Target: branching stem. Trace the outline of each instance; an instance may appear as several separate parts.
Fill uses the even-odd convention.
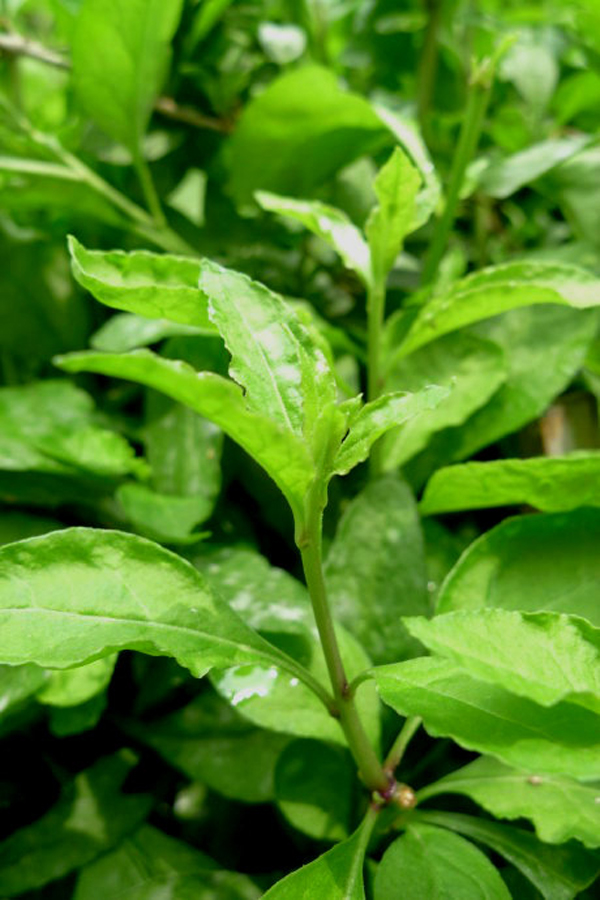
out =
[[[392,775],[393,775],[399,765],[410,742],[420,726],[422,721],[420,717],[414,716],[406,719],[386,758],[384,765],[384,769]]]

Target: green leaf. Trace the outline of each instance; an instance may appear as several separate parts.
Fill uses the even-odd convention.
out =
[[[148,346],[170,337],[206,334],[207,329],[172,322],[166,319],[148,319],[142,316],[125,312],[115,314],[102,325],[92,336],[90,340],[91,345],[94,349],[105,352],[126,352]],[[211,334],[215,331],[211,328]]]
[[[591,848],[600,846],[600,791],[560,775],[540,775],[507,766],[498,760],[488,757],[482,757],[417,792],[419,803],[441,794],[454,793],[466,795],[497,818],[513,819],[526,818],[531,820],[541,841],[558,844],[574,838]]]
[[[102,691],[85,702],[75,706],[65,707],[53,706],[47,708],[49,728],[52,734],[59,738],[79,734],[94,729],[98,724],[108,704],[108,699],[106,691]]]
[[[563,701],[550,708],[540,706],[528,699],[519,697],[500,687],[475,680],[448,660],[437,658],[422,658],[372,669],[381,698],[399,714],[421,716],[428,732],[433,736],[451,737],[463,748],[494,755],[508,764],[538,772],[565,775],[583,779],[596,779],[600,764],[600,717],[588,710]]]
[[[375,878],[374,900],[395,900],[400,896],[405,900],[455,900],[510,900],[510,895],[498,872],[485,855],[470,843],[447,831],[418,822],[408,826],[406,833],[392,843],[383,856]]]
[[[577,451],[563,457],[546,457],[498,460],[487,462],[471,462],[438,470],[428,483],[419,509],[424,516],[473,509],[482,509],[501,506],[527,505],[546,512],[569,511],[582,506],[595,507],[600,506],[600,452],[588,451]]]
[[[371,264],[369,248],[360,231],[350,220],[345,212],[316,200],[299,200],[289,197],[284,197],[264,191],[258,191],[255,196],[257,201],[262,208],[299,222],[335,249],[348,269],[355,271],[361,279],[364,285],[369,285],[371,280]]]
[[[324,854],[286,877],[271,888],[264,896],[263,900],[304,900],[310,896],[310,900],[365,900],[363,869],[365,855],[372,827],[371,823],[367,818],[353,835]]]
[[[141,350],[126,354],[108,354],[85,352],[56,358],[55,363],[71,373],[86,371],[129,379],[157,390],[185,405],[216,424],[254,458],[267,472],[285,495],[293,509],[300,510],[305,493],[313,477],[313,465],[304,447],[298,440],[262,414],[248,409],[243,393],[233,382],[211,372],[197,372],[184,362],[166,360],[149,351]]]
[[[399,350],[399,354],[405,356],[446,333],[519,307],[541,304],[559,304],[582,310],[600,305],[600,280],[589,272],[572,265],[532,261],[509,263],[489,268],[463,278],[447,292],[435,296],[423,306]]]
[[[244,275],[206,261],[200,275],[200,288],[209,297],[209,313],[232,355],[230,376],[245,389],[247,402],[250,409],[269,418],[282,429],[311,439],[319,415],[335,403],[337,395],[335,379],[324,354],[295,314],[276,294]]]
[[[166,76],[170,58],[170,43],[177,29],[182,10],[182,0],[89,0],[85,0],[78,15],[72,41],[73,77],[75,90],[87,112],[109,136],[126,146],[134,156],[139,155],[153,105]]]
[[[248,803],[264,803],[275,799],[274,777],[277,760],[290,741],[288,736],[262,730],[252,726],[225,703],[213,694],[202,694],[181,709],[148,723],[127,722],[125,726],[127,731],[153,748],[170,764],[194,781],[205,784],[222,795]]]
[[[551,706],[562,700],[568,700],[600,713],[600,629],[594,629],[585,620],[556,613],[524,613],[499,609],[482,608],[478,610],[462,610],[437,616],[431,620],[424,618],[405,618],[405,624],[409,631],[432,651],[450,660],[475,678],[500,686],[520,696],[527,697],[544,706]]]
[[[540,142],[502,159],[492,161],[484,170],[479,183],[479,188],[493,198],[505,198],[544,175],[583,149],[589,138],[585,135],[571,135],[561,138],[551,138]]]
[[[118,532],[74,528],[0,548],[0,618],[1,628],[0,661],[13,665],[31,662],[51,668],[67,668],[87,663],[125,647],[156,655],[171,656],[198,677],[211,667],[262,661],[285,666],[286,657],[252,631],[226,604],[214,597],[200,574],[186,561],[141,538]]]
[[[51,531],[62,529],[64,525],[56,519],[24,513],[14,510],[0,512],[0,545],[47,533]]]
[[[112,852],[104,855],[83,869],[78,878],[73,900],[97,900],[99,894],[125,900],[213,900],[258,900],[261,893],[247,876],[223,870],[212,859],[186,843],[177,840],[148,825],[144,825],[129,836]]]
[[[573,843],[560,847],[544,845],[529,832],[501,824],[460,814],[459,813],[419,813],[420,820],[436,825],[445,826],[487,846],[517,867],[535,886],[546,900],[572,900],[586,887],[593,882],[600,870],[600,864],[596,856]]]
[[[415,202],[421,182],[419,174],[406,154],[397,146],[388,160],[380,170],[374,182],[374,188],[378,202],[370,214],[365,227],[371,255],[373,279],[376,285],[384,290],[387,277],[401,249],[405,237],[412,229],[415,211]]]
[[[600,511],[593,509],[582,509],[568,513],[524,516],[506,520],[480,537],[465,552],[444,583],[438,599],[438,613],[460,609],[476,609],[486,606],[527,611],[553,611],[585,617],[596,626],[600,626],[597,590],[600,567],[598,544],[600,540]]]
[[[24,665],[20,666],[0,666],[0,718],[6,717],[28,700],[32,698],[45,684],[50,674],[43,669],[34,665]]]
[[[390,475],[372,482],[346,507],[327,557],[325,567],[326,587],[335,618],[346,626],[359,640],[376,663],[384,663],[419,654],[419,645],[411,639],[400,619],[402,615],[427,615],[432,611],[428,593],[422,534],[412,492],[399,478]]]
[[[0,892],[7,896],[15,896],[62,877],[77,868],[91,861],[117,844],[145,818],[151,804],[150,798],[143,795],[124,795],[118,790],[135,761],[132,755],[125,753],[102,759],[92,767],[80,773],[64,790],[57,804],[36,822],[17,831],[3,841],[0,851]]]
[[[194,544],[206,536],[208,532],[198,532],[197,527],[209,518],[214,508],[214,502],[203,496],[190,497],[174,496],[160,493],[143,484],[127,483],[119,487],[116,492],[116,498],[122,506],[127,518],[137,532],[146,537],[169,544],[180,545]]]
[[[414,394],[406,393],[386,394],[362,407],[350,422],[349,431],[335,457],[332,464],[332,474],[346,474],[359,463],[366,459],[373,444],[389,430],[433,409],[447,397],[449,392],[444,388],[431,385]]]
[[[117,654],[112,654],[75,669],[67,669],[50,672],[47,682],[37,694],[38,701],[49,706],[62,707],[69,707],[84,703],[103,691],[110,682],[117,659]]]
[[[357,783],[355,768],[347,751],[317,741],[297,740],[288,745],[278,759],[275,771],[275,796],[277,804],[286,818],[294,827],[318,840],[339,841],[349,836]]]
[[[198,284],[203,263],[198,260],[166,254],[158,254],[147,251],[111,251],[87,250],[74,236],[69,236],[68,241],[72,272],[78,283],[92,294],[95,299],[107,306],[153,319],[164,320],[214,333],[215,329],[209,320],[207,298],[199,289]],[[162,331],[164,324],[155,323],[153,327]]]
[[[250,203],[256,190],[261,189],[285,195],[309,196],[311,191],[352,161],[386,142],[386,130],[364,97],[342,90],[334,73],[318,65],[307,65],[287,71],[272,81],[266,89],[252,99],[246,106],[229,143],[227,160],[230,176],[230,190],[238,203]]]
[[[462,425],[472,413],[486,404],[506,379],[505,355],[499,345],[471,334],[458,332],[444,337],[406,357],[392,362],[386,376],[386,386],[391,391],[404,390],[417,392],[432,384],[447,388],[448,394],[444,401],[424,415],[416,417],[388,435],[383,442],[382,457],[386,469],[393,469],[403,464],[426,446],[432,435],[445,429]]]

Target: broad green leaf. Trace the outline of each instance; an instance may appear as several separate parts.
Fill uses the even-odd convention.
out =
[[[135,760],[130,753],[103,758],[92,767],[82,772],[66,786],[57,804],[36,822],[17,831],[3,841],[0,851],[0,893],[13,897],[62,877],[77,868],[90,862],[116,845],[145,819],[151,804],[150,798],[143,795],[123,795],[119,789]]]
[[[427,588],[423,541],[414,498],[409,487],[396,477],[391,475],[372,482],[347,506],[326,559],[325,570],[326,585],[334,616],[356,636],[376,663],[392,662],[419,653],[419,644],[411,639],[400,619],[402,615],[428,615],[432,610]]]
[[[600,575],[600,558],[598,552],[600,537],[600,510],[581,509],[568,513],[546,514],[518,517],[506,520],[476,540],[463,555],[444,583],[438,599],[438,613],[460,609],[476,609],[487,606],[528,611],[555,611],[584,617],[596,626],[600,626],[597,586]]]
[[[110,682],[117,659],[117,654],[112,654],[75,669],[66,669],[50,672],[47,682],[37,694],[37,699],[44,704],[57,707],[71,707],[86,702],[104,690]]]
[[[341,900],[365,900],[363,873],[364,860],[372,827],[370,820],[366,819],[351,837],[300,869],[292,873],[276,884],[265,894],[263,900]]]
[[[298,200],[291,197],[284,197],[260,190],[256,195],[256,199],[262,208],[299,222],[335,249],[348,269],[355,271],[361,279],[364,285],[369,286],[371,279],[371,264],[369,248],[360,231],[350,220],[345,212],[316,200]]]
[[[600,864],[596,856],[575,844],[570,844],[560,847],[545,845],[529,832],[501,824],[460,814],[424,812],[417,817],[422,821],[454,830],[490,848],[517,867],[540,892],[545,900],[571,900],[579,895],[580,891],[592,883],[600,870]]]
[[[36,472],[77,477],[90,476],[117,477],[128,473],[145,473],[145,463],[136,457],[133,449],[124,438],[95,424],[95,408],[91,397],[68,381],[48,380],[20,386],[0,388],[0,469],[12,472]]]
[[[390,433],[383,441],[382,457],[387,470],[403,464],[426,446],[432,435],[445,429],[461,425],[478,409],[486,404],[506,379],[505,355],[499,345],[471,334],[459,332],[445,336],[411,355],[392,362],[386,377],[386,385],[389,390],[421,391],[431,383],[449,389],[444,401],[424,415],[408,421],[399,429]]]
[[[389,141],[385,128],[364,97],[342,90],[334,73],[318,65],[307,65],[284,72],[246,105],[229,144],[227,160],[230,177],[230,190],[238,203],[250,203],[256,190],[261,189],[287,195],[310,196],[311,191],[352,161]]]
[[[211,680],[218,692],[244,717],[258,726],[286,734],[326,741],[345,746],[346,741],[340,726],[313,692],[295,676],[274,666],[244,665],[212,673]],[[380,706],[374,686],[370,681],[361,686],[357,694],[356,704],[364,726],[373,744],[378,745],[380,740]],[[339,625],[336,631],[341,655],[350,681],[370,667],[370,661],[361,645]],[[328,683],[328,672],[321,648],[315,632],[310,660],[306,660],[304,644],[298,657],[315,679],[323,684]],[[295,643],[289,650],[291,655],[297,652]]]
[[[600,280],[588,271],[572,265],[531,261],[510,263],[488,268],[464,278],[446,292],[435,296],[423,306],[399,350],[400,355],[405,356],[446,333],[519,307],[541,304],[559,304],[582,310],[600,305]]]
[[[226,604],[214,597],[201,575],[186,561],[139,537],[119,532],[74,528],[0,548],[0,661],[12,665],[34,662],[49,668],[68,668],[90,662],[125,647],[156,655],[171,656],[198,677],[211,667],[261,661],[286,665],[286,657],[252,631]]]
[[[595,312],[577,312],[557,306],[546,305],[515,310],[477,326],[478,334],[499,344],[504,351],[508,372],[505,382],[487,404],[475,412],[464,425],[435,435],[429,449],[423,455],[419,471],[425,470],[426,477],[436,468],[451,461],[470,457],[479,450],[518,430],[544,413],[554,398],[565,390],[584,362],[587,349],[596,332],[598,319]]]
[[[266,803],[275,798],[274,775],[277,760],[290,741],[288,736],[258,729],[236,714],[234,710],[213,694],[202,694],[181,709],[148,723],[132,721],[125,724],[127,731],[153,748],[169,763],[194,781],[203,783],[224,796],[250,803]]]
[[[206,260],[200,275],[200,288],[209,297],[209,315],[223,337],[232,357],[230,376],[245,389],[247,402],[250,409],[269,418],[280,428],[311,439],[320,414],[335,403],[337,393],[335,379],[324,354],[295,314],[278,296],[262,285],[241,274]]]
[[[0,717],[4,717],[36,694],[48,680],[49,674],[43,669],[34,665],[23,665],[21,666],[0,666]]]
[[[153,319],[164,320],[214,333],[215,329],[208,317],[207,298],[197,286],[203,263],[196,259],[142,251],[123,252],[119,250],[111,251],[87,250],[75,237],[69,236],[68,241],[72,272],[78,283],[92,294],[94,298],[109,307]],[[164,328],[164,323],[160,323],[159,335]],[[159,323],[155,323],[154,328],[159,329]]]
[[[569,511],[583,506],[600,507],[600,452],[588,451],[576,451],[563,457],[547,457],[498,460],[487,462],[471,462],[437,470],[428,483],[419,509],[424,516],[473,509],[482,509],[501,506],[527,505],[546,512]]]
[[[90,342],[93,349],[105,352],[127,352],[154,344],[166,338],[185,335],[201,335],[206,333],[206,329],[194,326],[175,323],[165,319],[149,319],[133,313],[116,313],[92,335]]]
[[[305,449],[296,438],[280,428],[263,414],[248,409],[243,393],[233,382],[211,372],[197,372],[190,366],[182,362],[166,360],[145,349],[127,354],[104,354],[91,351],[60,357],[54,362],[62,368],[72,373],[86,371],[130,379],[161,392],[194,410],[217,425],[262,465],[285,495],[293,509],[300,510],[305,492],[313,477],[312,463]]]
[[[182,10],[182,0],[84,0],[78,15],[72,41],[73,77],[75,90],[87,112],[109,136],[124,145],[136,156],[141,153],[141,143],[149,122],[152,107],[167,73],[170,56],[170,44],[178,25]]]
[[[197,849],[162,832],[148,824],[126,837],[119,847],[84,868],[79,875],[72,900],[97,900],[99,895],[126,900],[258,900],[261,893],[247,876],[220,869],[217,863]]]
[[[571,135],[560,138],[551,138],[533,145],[503,159],[494,160],[484,170],[478,186],[488,195],[495,198],[505,198],[534,181],[577,153],[590,141],[586,135]]]
[[[478,610],[462,610],[439,615],[430,620],[422,617],[404,619],[408,631],[434,652],[456,664],[475,678],[500,686],[520,696],[527,697],[544,706],[551,706],[562,700],[567,700],[600,713],[600,629],[593,628],[583,619],[555,613],[525,613],[500,609],[483,608]]]
[[[190,497],[176,496],[159,493],[147,486],[131,482],[120,486],[116,492],[116,498],[122,506],[127,518],[137,532],[146,537],[169,544],[178,545],[194,544],[206,536],[207,532],[197,531],[198,526],[209,518],[214,508],[214,503],[204,496]]]
[[[597,779],[600,763],[600,717],[588,710],[574,704],[562,702],[550,708],[540,706],[528,699],[519,697],[500,687],[475,680],[448,660],[437,658],[421,658],[372,670],[381,698],[399,714],[421,716],[425,727],[432,736],[451,737],[464,748],[492,755],[511,765],[542,773],[561,774],[583,779]]]
[[[421,182],[419,174],[406,154],[397,146],[388,160],[380,170],[374,182],[374,187],[378,202],[370,214],[365,227],[370,249],[373,278],[375,283],[384,291],[387,277],[401,249],[405,237],[412,229],[415,211],[415,202]]]
[[[497,870],[485,855],[469,842],[445,830],[417,822],[408,826],[407,832],[392,843],[385,853],[378,868],[375,880],[374,900],[425,900],[510,900],[510,895]]]
[[[349,837],[351,819],[356,799],[355,792],[357,784],[355,767],[347,751],[321,742],[308,740],[297,740],[289,744],[278,759],[275,770],[275,798],[278,806],[286,818],[294,827],[318,840],[338,841]]]
[[[454,793],[468,796],[486,810],[498,818],[513,819],[526,818],[531,820],[541,841],[556,844],[575,839],[592,848],[600,846],[600,791],[560,775],[540,775],[507,766],[498,760],[488,757],[482,757],[418,792],[419,803],[441,794]]]
[[[448,396],[448,389],[431,385],[416,393],[400,393],[386,394],[362,407],[350,422],[349,431],[335,457],[332,464],[332,474],[346,474],[359,463],[366,459],[373,444],[386,432],[420,415],[425,416]]]

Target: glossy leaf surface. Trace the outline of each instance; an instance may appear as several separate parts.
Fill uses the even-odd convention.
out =
[[[382,859],[375,878],[375,900],[422,900],[426,897],[430,900],[452,900],[459,897],[463,900],[510,900],[510,895],[498,872],[486,856],[471,843],[447,831],[425,824],[418,823],[409,825],[406,833],[395,841],[387,850]]]
[[[541,841],[558,844],[575,838],[591,849],[600,845],[600,813],[599,790],[559,775],[540,775],[510,767],[492,757],[482,757],[419,791],[419,802],[448,792],[466,795],[496,817],[507,819],[527,818],[531,820]]]

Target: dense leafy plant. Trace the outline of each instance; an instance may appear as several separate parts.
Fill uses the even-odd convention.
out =
[[[0,124],[0,318],[0,737],[6,763],[0,783],[0,897],[46,898],[353,900],[592,897],[600,866],[600,555],[600,459],[596,403],[600,393],[597,101],[600,95],[600,19],[593,0],[568,4],[451,0],[393,3],[189,0],[11,0],[2,4]]]

